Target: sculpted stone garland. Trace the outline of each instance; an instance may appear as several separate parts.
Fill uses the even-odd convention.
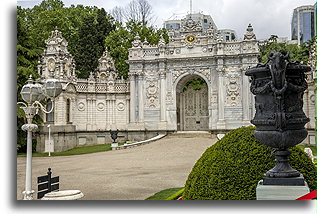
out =
[[[159,103],[158,98],[158,82],[156,81],[148,81],[146,84],[146,95],[147,99],[146,104],[148,108],[157,108]]]
[[[225,75],[226,87],[227,92],[226,105],[231,106],[235,106],[239,105],[241,100],[240,88],[240,76],[237,72],[233,72],[231,71]]]

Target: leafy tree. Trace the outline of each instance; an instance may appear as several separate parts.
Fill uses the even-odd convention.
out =
[[[18,91],[17,97],[17,101],[23,101],[21,97],[20,92],[23,86],[26,82],[29,76],[37,77],[36,68],[37,60],[41,52],[29,38],[27,26],[22,24],[24,19],[20,18],[24,15],[19,16],[18,13],[17,20],[17,93]],[[26,123],[24,113],[22,109],[18,107],[17,110],[17,132],[18,136],[17,141],[17,148],[18,152],[26,151],[26,132],[21,129],[21,126]],[[35,123],[40,120],[38,117],[35,121]]]
[[[97,61],[99,54],[102,50],[102,49],[97,43],[98,39],[97,34],[97,28],[96,26],[94,17],[90,16],[92,17],[89,17],[85,18],[83,24],[79,30],[79,37],[78,46],[77,50],[78,52],[75,56],[76,65],[78,72],[79,70],[78,77],[82,78],[86,78],[88,77],[90,72],[97,68]]]
[[[98,60],[101,56],[104,50],[105,50],[104,43],[106,37],[112,29],[114,29],[113,19],[106,13],[104,9],[99,9],[97,13],[97,17],[90,16],[85,18],[80,28],[78,33],[79,37],[77,50],[74,56],[76,62],[78,73],[78,77],[83,78],[87,78],[90,72],[94,71],[98,65]]]
[[[271,35],[270,39],[266,42],[266,44],[260,46],[260,54],[261,52],[260,61],[262,63],[267,63],[269,54],[273,51],[277,51],[284,50],[288,52],[290,52],[290,61],[297,61],[302,62],[306,64],[308,62],[312,41],[309,41],[299,46],[296,44],[277,43],[277,38],[279,38],[275,35]]]
[[[114,30],[115,29],[114,20],[110,15],[108,15],[104,8],[100,8],[102,9],[98,9],[97,16],[97,36],[98,44],[101,48],[102,46],[102,53],[105,49],[104,44],[105,38],[109,35],[110,31]]]
[[[167,33],[165,29],[156,29],[152,26],[148,27],[141,22],[130,21],[126,24],[125,28],[121,23],[117,23],[116,30],[111,31],[109,35],[105,41],[105,46],[109,49],[110,55],[114,58],[115,64],[116,69],[119,71],[119,75],[127,79],[129,66],[126,62],[128,58],[128,49],[132,47],[132,42],[137,34],[140,36],[141,41],[147,40],[150,45],[157,45],[162,36],[167,44],[168,42],[168,37]]]
[[[26,8],[17,7],[17,100],[22,101],[20,94],[22,87],[26,82],[30,74],[32,74],[33,78],[38,78],[37,69],[38,60],[45,47],[45,41],[55,27],[63,32],[63,35],[69,43],[68,49],[73,56],[78,52],[79,30],[83,24],[83,20],[88,17],[94,17],[96,20],[98,16],[98,8],[94,7],[85,7],[81,5],[76,6],[72,5],[68,8],[65,8],[63,2],[59,0],[43,0],[40,5],[35,6],[32,8]],[[17,108],[17,144],[18,152],[24,152],[26,145],[26,133],[21,130],[21,126],[26,123],[23,109]],[[98,35],[100,40],[98,44],[103,47],[104,38],[100,37],[102,32]],[[33,123],[40,123],[41,119],[37,116]],[[99,16],[99,20],[103,20],[102,11]],[[109,33],[110,29],[107,26],[103,25]]]

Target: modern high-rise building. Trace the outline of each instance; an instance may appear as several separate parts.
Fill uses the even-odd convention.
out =
[[[315,5],[307,5],[305,6],[301,6],[294,9],[292,18],[291,27],[291,38],[292,40],[296,40],[298,41],[298,45],[308,41],[314,38],[316,30],[315,25]]]

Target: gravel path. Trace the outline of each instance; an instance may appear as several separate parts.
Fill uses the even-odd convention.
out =
[[[121,150],[103,152],[91,154],[59,157],[33,157],[33,179],[33,190],[37,191],[36,177],[45,175],[48,167],[52,167],[53,176],[60,176],[60,190],[80,189],[85,195],[84,200],[142,200],[161,190],[169,188],[184,186],[188,175],[196,161],[206,149],[216,142],[216,138],[200,137],[191,138],[183,136],[179,137],[166,137],[158,141],[142,146]],[[22,199],[22,191],[24,190],[25,170],[25,158],[17,158],[17,200]]]

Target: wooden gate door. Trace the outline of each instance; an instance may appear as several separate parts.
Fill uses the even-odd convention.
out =
[[[180,114],[181,130],[188,131],[199,131],[208,130],[209,115],[208,114],[208,89],[205,83],[200,90],[194,90],[191,83],[186,90],[180,94]]]

